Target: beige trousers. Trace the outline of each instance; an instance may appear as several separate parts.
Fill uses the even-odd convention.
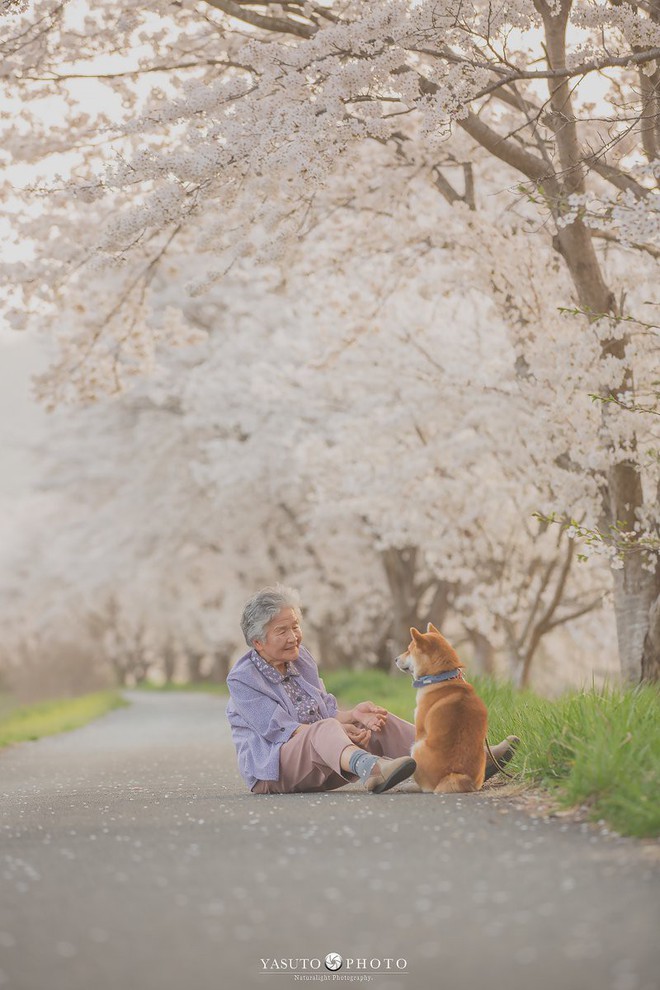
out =
[[[358,780],[357,776],[341,769],[340,758],[342,750],[352,744],[339,721],[334,718],[327,718],[311,724],[290,738],[280,749],[280,778],[276,781],[257,781],[251,792],[256,794],[294,793],[332,790]],[[415,739],[415,728],[412,724],[389,713],[381,732],[373,732],[366,750],[374,754],[394,758],[409,755]]]

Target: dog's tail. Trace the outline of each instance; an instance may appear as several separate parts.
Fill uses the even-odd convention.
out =
[[[478,789],[475,785],[474,781],[468,775],[460,773],[450,773],[441,780],[435,788],[434,793],[462,793],[473,792]]]

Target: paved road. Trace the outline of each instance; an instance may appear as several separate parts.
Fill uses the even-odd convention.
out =
[[[258,987],[282,990],[320,978],[334,987],[350,981],[385,990],[546,990],[656,990],[660,984],[660,903],[656,849],[559,820],[534,820],[493,794],[441,797],[399,793],[368,795],[355,787],[325,795],[250,796],[237,775],[222,700],[205,695],[128,693],[131,705],[74,732],[16,746],[0,753],[0,983],[2,990],[197,990]],[[261,960],[299,960],[297,972],[263,967]],[[332,975],[323,963],[331,951],[344,957],[342,968]]]

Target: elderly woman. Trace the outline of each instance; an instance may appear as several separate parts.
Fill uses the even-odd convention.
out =
[[[412,775],[417,765],[410,755],[415,736],[415,726],[371,702],[364,700],[349,710],[339,710],[334,696],[326,691],[313,658],[302,644],[301,615],[296,592],[280,586],[261,590],[246,603],[240,624],[249,649],[233,667],[226,681],[231,695],[227,710],[240,771],[252,793],[261,794],[325,791],[358,781],[370,792],[383,793]],[[500,747],[494,747],[500,761],[509,755]]]

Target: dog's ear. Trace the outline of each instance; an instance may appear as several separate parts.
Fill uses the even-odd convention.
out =
[[[432,633],[430,632],[440,635],[440,631],[432,624],[434,623],[429,622],[427,626],[427,633]]]
[[[423,634],[419,632],[415,627],[411,627],[410,632],[412,639],[416,642],[421,641],[423,637]]]

